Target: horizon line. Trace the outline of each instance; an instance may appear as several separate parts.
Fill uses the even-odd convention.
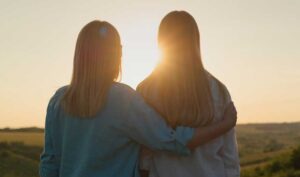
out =
[[[235,125],[256,125],[254,124],[258,125],[257,124],[263,125],[261,124],[295,124],[300,123],[300,121],[290,121],[285,122],[261,122],[253,123],[255,122],[243,123],[238,123]],[[29,126],[15,127],[6,126],[4,127],[0,127],[0,130],[7,129],[27,129],[31,128],[44,129],[44,127],[33,126]]]

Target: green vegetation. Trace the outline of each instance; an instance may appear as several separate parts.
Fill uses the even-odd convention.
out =
[[[241,176],[244,177],[300,177],[300,145],[299,147],[290,152],[281,154],[272,158],[268,163],[254,167],[243,169]]]
[[[279,155],[289,152],[294,148],[300,145],[300,123],[283,123],[281,124],[250,124],[238,125],[236,129],[237,131],[237,137],[239,149],[240,161],[241,167],[246,168],[269,162],[270,160]]]
[[[44,131],[44,129],[35,127],[28,127],[26,128],[20,128],[16,129],[6,128],[0,129],[0,132],[27,132],[34,133],[32,132],[43,133]]]
[[[16,142],[21,142],[25,144],[25,145],[36,146],[43,146],[44,142],[44,135],[43,133],[31,132],[0,132],[0,142],[9,142],[7,143]]]
[[[300,170],[297,166],[300,162],[299,154],[300,148],[300,123],[285,123],[281,124],[259,124],[237,125],[237,137],[239,148],[240,162],[242,169],[241,177],[300,177]]]
[[[281,124],[251,124],[239,125],[236,127],[242,171],[241,177],[300,177],[300,123],[285,123]],[[0,177],[37,177],[38,175],[39,156],[42,151],[43,141],[43,129],[32,127],[33,128],[13,129],[8,129],[8,128],[0,130]]]
[[[16,142],[18,143],[11,143],[1,142],[0,145],[0,177],[38,177],[39,154],[40,154],[42,150],[42,146],[31,146],[25,145],[22,143]]]

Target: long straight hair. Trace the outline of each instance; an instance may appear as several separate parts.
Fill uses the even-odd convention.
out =
[[[62,106],[70,115],[82,118],[89,118],[95,116],[105,104],[107,95],[112,83],[118,78],[121,68],[121,46],[120,37],[114,26],[107,22],[103,21],[92,21],[82,28],[78,36],[76,46],[74,58],[73,71],[72,80],[65,93],[62,100]]]
[[[197,25],[193,17],[185,11],[173,11],[166,15],[162,20],[159,27],[158,38],[158,42],[162,55],[160,63],[154,70],[151,75],[142,82],[137,88],[147,102],[155,108],[167,121],[173,128],[179,125],[194,127],[209,124],[213,119],[213,100],[208,78],[201,59],[200,46],[200,37]]]

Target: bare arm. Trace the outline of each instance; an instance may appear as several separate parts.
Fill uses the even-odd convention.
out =
[[[237,112],[233,103],[231,102],[226,109],[226,111],[224,115],[224,119],[221,121],[208,126],[196,128],[193,138],[188,142],[187,147],[192,150],[199,146],[204,144],[226,133],[233,128],[236,124],[237,116]]]

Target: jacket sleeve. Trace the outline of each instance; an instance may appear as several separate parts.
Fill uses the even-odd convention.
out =
[[[58,155],[56,154],[53,142],[52,131],[52,124],[53,116],[55,116],[54,111],[54,101],[56,96],[53,96],[50,101],[48,105],[46,118],[45,125],[45,141],[43,153],[41,154],[39,171],[40,177],[59,177],[59,169],[60,163]]]
[[[128,106],[126,110],[126,121],[123,130],[130,138],[138,143],[143,145],[148,148],[154,150],[162,150],[172,152],[181,155],[190,155],[190,150],[186,146],[187,142],[193,137],[194,133],[194,129],[186,127],[179,127],[175,129],[170,128],[165,121],[157,112],[144,102],[143,98],[135,91],[131,96],[130,100],[128,100]]]

